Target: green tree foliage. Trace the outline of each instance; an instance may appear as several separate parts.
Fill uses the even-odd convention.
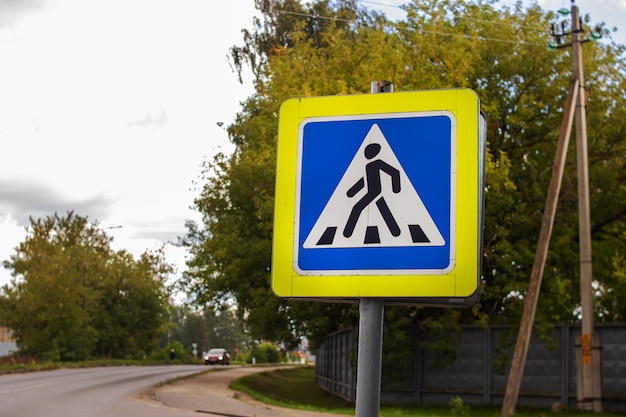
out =
[[[101,275],[98,291],[100,296],[100,308],[94,320],[94,327],[98,333],[98,343],[94,355],[100,357],[142,357],[157,346],[159,337],[163,332],[169,306],[169,294],[165,286],[165,282],[172,269],[165,261],[160,253],[144,253],[136,260],[126,251],[119,251],[111,255],[105,273]]]
[[[216,303],[233,297],[257,338],[295,342],[303,335],[308,335],[314,347],[326,332],[355,323],[355,306],[289,302],[275,298],[269,289],[277,117],[281,103],[291,97],[367,93],[372,80],[386,79],[394,82],[396,91],[464,87],[477,91],[488,122],[488,146],[483,268],[480,304],[463,314],[443,310],[401,307],[403,314],[387,309],[389,332],[403,337],[400,322],[408,320],[410,325],[439,331],[443,322],[451,329],[463,322],[492,323],[518,323],[534,257],[571,71],[571,49],[548,50],[549,27],[559,17],[534,5],[524,9],[521,4],[496,8],[491,1],[430,0],[412,1],[405,6],[407,17],[396,24],[358,7],[354,1],[257,1],[265,20],[256,22],[256,32],[245,32],[245,46],[233,48],[233,58],[238,67],[249,64],[256,76],[256,93],[246,101],[228,132],[237,149],[231,156],[219,155],[205,166],[203,189],[194,203],[203,216],[202,227],[191,223],[185,243],[193,253],[186,279],[187,288],[201,300]],[[588,120],[594,271],[598,317],[604,320],[623,319],[623,312],[615,308],[615,300],[624,295],[623,260],[625,256],[626,182],[625,98],[624,46],[588,42],[584,47],[586,77],[591,80],[587,111]],[[578,279],[578,223],[575,145],[572,139],[536,320],[540,323],[576,320],[580,294]]]
[[[180,341],[189,352],[193,343],[197,344],[198,355],[215,347],[225,348],[232,356],[236,349],[244,349],[249,343],[249,337],[245,334],[244,324],[237,318],[235,313],[232,309],[228,308],[216,312],[208,308],[198,311],[187,305],[173,307],[170,318],[172,323],[170,339]]]
[[[10,284],[4,286],[0,295],[0,314],[3,324],[13,329],[21,353],[47,359],[69,361],[98,357],[119,358],[142,357],[155,347],[164,325],[169,301],[164,281],[171,270],[160,254],[144,253],[137,261],[126,251],[113,251],[110,247],[111,238],[95,224],[90,224],[87,218],[68,212],[66,216],[53,215],[42,219],[31,219],[28,235],[4,266],[12,271],[13,278]]]

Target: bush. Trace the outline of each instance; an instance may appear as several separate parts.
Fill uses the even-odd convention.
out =
[[[246,356],[246,363],[252,363],[252,358],[255,358],[256,363],[280,363],[280,353],[278,349],[272,344],[267,342],[263,342],[250,352]]]
[[[174,349],[175,357],[175,361],[181,362],[185,362],[185,363],[190,361],[190,356],[185,350],[182,344],[178,341],[174,341],[169,345],[154,351],[151,356],[151,360],[162,361],[170,361],[170,353],[171,349]]]
[[[469,406],[463,404],[463,399],[459,396],[455,396],[450,399],[449,405],[450,403],[452,415],[462,417],[467,417],[469,414]]]

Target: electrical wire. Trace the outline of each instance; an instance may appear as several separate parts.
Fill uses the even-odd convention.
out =
[[[508,23],[488,21],[487,20],[471,18],[466,18],[469,20],[482,23],[488,23],[494,25],[523,28],[538,31],[540,32],[544,30],[543,28],[527,25],[515,25]],[[388,4],[366,0],[357,0],[358,3],[361,3],[377,5],[385,7],[394,8],[404,10],[404,6],[406,3],[402,5],[396,5]],[[516,6],[517,4],[515,3],[499,2],[504,5],[509,5]]]
[[[420,29],[419,32],[428,34],[461,37],[467,39],[475,39],[481,41],[495,42],[500,43],[515,44],[531,46],[538,46],[545,47],[545,45],[517,40],[518,41],[493,38],[489,38],[477,35],[469,35],[465,34],[436,31],[431,31]],[[320,19],[345,22],[349,23],[354,22],[354,19],[345,19],[328,16],[314,15],[305,13],[279,10],[278,12],[283,14],[294,15],[316,19]],[[395,26],[392,29],[409,31],[409,29],[402,29]]]
[[[353,19],[348,19],[332,17],[328,16],[314,15],[300,12],[296,12],[281,10],[277,10],[277,12],[283,14],[294,15],[303,17],[307,17],[317,19],[329,20],[334,21],[338,21],[350,23],[356,21]]]
[[[395,5],[377,2],[366,0],[358,0],[358,3],[363,3],[377,5],[381,6],[386,7],[394,8],[403,9],[403,5]]]

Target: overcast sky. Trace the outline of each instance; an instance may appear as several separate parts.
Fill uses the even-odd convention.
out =
[[[105,230],[113,237],[115,248],[127,248],[136,254],[165,245],[168,257],[179,264],[184,253],[168,243],[185,234],[184,219],[197,219],[197,215],[189,209],[197,192],[191,188],[200,175],[201,162],[220,150],[232,152],[225,130],[251,91],[251,78],[242,86],[228,64],[229,47],[242,43],[241,28],[251,28],[254,14],[254,0],[218,2],[207,0],[0,0],[0,260],[8,259],[17,244],[24,239],[24,227],[29,224],[29,215],[37,218],[72,210],[105,227],[124,227]],[[8,271],[1,269],[0,283],[8,281]]]
[[[242,43],[241,28],[251,28],[255,13],[253,0],[0,0],[0,261],[7,260],[24,237],[30,216],[38,218],[71,210],[100,224],[106,231],[113,238],[115,249],[127,249],[135,254],[165,246],[168,260],[183,268],[184,251],[169,244],[185,234],[184,221],[188,219],[198,220],[198,215],[190,207],[198,193],[192,182],[200,178],[202,160],[210,160],[217,151],[232,152],[224,127],[233,121],[242,101],[253,93],[249,76],[240,85],[227,60],[229,48]],[[578,0],[582,14],[590,13],[593,21],[605,21],[610,28],[626,21],[626,0]],[[369,2],[362,0],[365,6],[381,9],[394,18],[402,17],[401,0],[380,0]],[[570,5],[569,0],[547,0],[539,3],[552,11]],[[9,272],[0,267],[0,285],[9,282]],[[621,43],[626,43],[626,39],[621,31],[614,38]]]

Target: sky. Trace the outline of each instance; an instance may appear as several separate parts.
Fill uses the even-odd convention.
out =
[[[113,249],[125,249],[136,255],[163,247],[167,261],[184,271],[185,251],[174,245],[186,232],[185,221],[201,219],[192,208],[202,171],[202,162],[211,160],[215,152],[233,152],[225,128],[233,122],[242,102],[253,93],[251,74],[245,74],[241,84],[228,61],[229,48],[243,43],[242,28],[251,29],[255,15],[254,0],[233,0],[222,2],[211,0],[0,0],[0,262],[7,260],[25,238],[29,217],[42,218],[57,213],[64,216],[69,210],[98,223],[113,240]],[[577,0],[581,14],[590,14],[593,22],[603,22],[621,29],[612,37],[619,43],[626,43],[626,29],[619,26],[626,21],[626,0]],[[393,19],[402,18],[401,0],[361,1],[364,6],[381,10]],[[570,0],[543,0],[538,3],[548,11],[570,6]],[[9,282],[11,273],[0,266],[0,286]]]

